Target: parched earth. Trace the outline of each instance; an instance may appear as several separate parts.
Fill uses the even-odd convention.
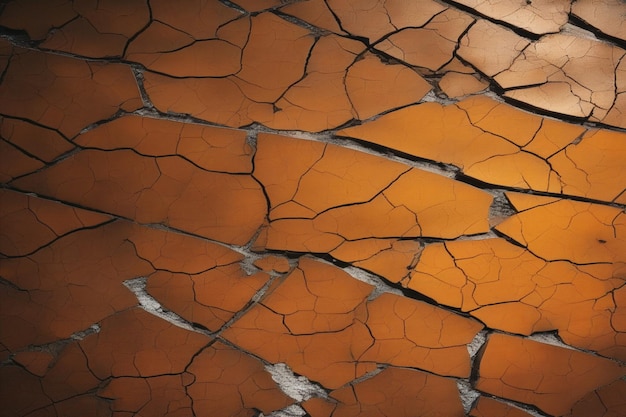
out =
[[[198,417],[262,416],[617,417],[626,415],[626,2],[622,0],[7,0],[0,5],[0,416],[15,417],[87,416]]]

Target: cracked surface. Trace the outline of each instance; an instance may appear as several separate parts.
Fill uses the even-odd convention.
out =
[[[618,417],[626,414],[626,4],[617,0],[385,0],[234,0],[8,0],[0,5],[0,411],[8,417],[273,416]]]

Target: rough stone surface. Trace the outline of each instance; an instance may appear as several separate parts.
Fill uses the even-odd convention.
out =
[[[6,0],[0,6],[0,415],[10,417],[233,417],[441,416],[446,417],[620,417],[626,415],[626,5],[621,0],[259,0]]]

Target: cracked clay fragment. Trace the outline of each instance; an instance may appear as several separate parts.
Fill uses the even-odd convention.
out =
[[[487,193],[444,177],[371,155],[329,144],[304,141],[273,135],[259,135],[254,176],[264,185],[270,201],[270,224],[257,242],[258,247],[298,251],[325,252],[335,249],[345,240],[370,238],[409,237],[423,236],[451,238],[466,234],[487,232],[487,211],[492,199]],[[291,154],[300,156],[286,162],[278,156],[289,149],[300,150]],[[303,154],[308,149],[310,154]]]
[[[22,120],[5,117],[0,118],[0,119],[0,135],[3,139],[28,153],[29,154],[45,162],[52,162],[58,157],[76,148],[58,132],[54,130],[45,128]]]
[[[568,412],[572,406],[587,394],[600,387],[616,380],[626,375],[626,370],[616,362],[577,351],[498,333],[490,335],[480,362],[475,388],[481,391],[520,402],[534,405],[550,415],[562,415]]]
[[[351,325],[354,319],[354,311],[363,301],[372,290],[371,286],[350,278],[338,269],[315,262],[307,258],[302,258],[298,267],[289,274],[288,278],[272,291],[270,295],[263,299],[262,304],[273,312],[284,316],[283,321],[291,334],[298,335],[338,331]]]
[[[548,159],[553,169],[559,176],[563,183],[563,193],[582,196],[603,201],[626,204],[626,134],[619,132],[604,130],[590,130],[584,135],[579,143],[566,146],[565,148]]]
[[[146,290],[167,309],[174,312],[191,323],[197,323],[212,331],[216,331],[241,310],[267,281],[268,277],[266,273],[259,273],[247,276],[238,263],[218,267],[192,275],[167,271],[158,271],[148,277]]]
[[[587,133],[584,127],[538,116],[482,96],[467,98],[457,103],[445,106],[438,103],[424,103],[404,108],[384,115],[375,120],[341,130],[338,134],[385,146],[406,153],[435,161],[450,163],[461,168],[464,173],[485,182],[536,190],[568,194],[608,201],[623,198],[624,182],[619,180],[624,173],[623,133],[591,130]]]
[[[192,401],[185,390],[191,381],[192,375],[184,372],[183,374],[167,375],[146,378],[136,377],[121,377],[112,379],[104,388],[98,391],[98,396],[111,401],[111,409],[115,412],[114,416],[136,415],[174,417],[189,417],[193,416]]]
[[[487,82],[475,77],[474,75],[461,73],[450,71],[445,74],[439,82],[438,84],[442,91],[450,98],[458,98],[479,92],[485,90],[489,85]]]
[[[568,20],[568,14],[570,7],[570,0],[536,0],[521,2],[514,0],[490,0],[486,1],[476,0],[456,0],[456,2],[473,9],[477,12],[485,15],[497,21],[505,22],[510,25],[536,35],[559,32],[562,27]]]
[[[193,381],[187,388],[188,395],[192,398],[194,415],[251,417],[256,416],[259,409],[265,414],[284,408],[294,401],[280,390],[269,373],[265,370],[262,362],[248,354],[219,342],[215,342],[201,351],[186,370],[193,376]]]
[[[42,162],[25,154],[24,152],[15,146],[1,139],[0,140],[0,181],[3,183],[7,183],[22,176],[36,171],[45,166]]]
[[[398,283],[404,279],[408,275],[417,255],[421,250],[422,246],[419,242],[412,240],[386,239],[363,239],[355,241],[347,241],[343,243],[336,249],[330,252],[333,257],[342,261],[351,263],[355,266],[372,272],[385,278],[385,279],[394,283]]]
[[[337,20],[330,10],[326,0],[309,0],[305,2],[298,2],[288,3],[279,9],[280,11],[303,20],[317,27],[339,34],[346,34],[340,27]]]
[[[626,127],[626,120],[613,120],[606,115],[619,104],[616,100],[616,94],[625,91],[616,85],[616,73],[618,65],[626,55],[626,50],[600,41],[560,33],[543,37],[538,41],[532,44],[503,71],[494,76],[494,80],[505,90],[504,96],[550,112],[609,123],[617,127]]]
[[[190,114],[198,118],[214,123],[232,127],[239,127],[251,124],[253,120],[248,113],[250,109],[260,112],[271,113],[271,106],[264,103],[254,103],[243,94],[239,86],[231,78],[174,78],[146,71],[144,75],[144,85],[147,93],[155,107],[164,113]]]
[[[99,385],[100,381],[92,372],[86,356],[77,343],[75,341],[64,348],[42,380],[42,387],[47,396],[56,402],[73,397],[78,394],[82,394],[91,391]]]
[[[435,161],[453,164],[461,168],[464,173],[488,183],[494,183],[519,187],[546,190],[550,187],[550,174],[548,165],[543,160],[532,154],[520,151],[518,146],[500,136],[472,125],[467,112],[461,108],[463,103],[444,106],[434,101],[407,107],[384,115],[375,120],[361,125],[340,130],[339,135],[352,137],[392,148],[413,155]]]
[[[373,287],[354,279],[338,268],[316,261],[303,258],[296,269],[281,283],[277,283],[260,303],[254,306],[221,334],[225,339],[273,363],[283,362],[296,372],[329,388],[337,388],[374,368],[368,365],[360,365],[356,360],[371,342],[368,330],[358,318],[365,319],[364,302]]]
[[[200,168],[210,171],[233,173],[249,173],[252,169],[252,149],[246,141],[246,131],[229,129],[190,123],[186,123],[143,117],[135,115],[128,115],[99,126],[77,137],[74,142],[84,148],[94,148],[103,150],[132,149],[145,156],[171,156],[178,155],[195,164]]]
[[[70,138],[90,124],[110,117],[120,110],[132,111],[141,107],[141,100],[135,80],[130,67],[121,64],[100,62],[91,62],[59,55],[15,48],[15,52],[0,85],[0,113],[19,118],[24,118],[56,130]]]
[[[209,39],[211,40],[198,41],[170,52],[150,53],[133,53],[132,48],[127,54],[128,60],[139,62],[146,66],[149,70],[177,77],[221,77],[234,74],[240,70],[241,52],[240,48],[230,43],[220,39]]]
[[[73,2],[73,8],[79,15],[74,19],[51,32],[40,46],[45,49],[56,50],[93,58],[113,57],[122,55],[128,41],[149,23],[150,15],[150,8],[145,0],[101,0],[97,2],[77,1]]]
[[[368,0],[328,0],[327,4],[339,20],[343,29],[351,34],[368,38],[370,43],[373,43],[385,35],[407,27],[418,27],[423,25],[436,15],[447,8],[431,0],[418,0],[409,2],[401,0],[390,0],[383,2],[372,2]]]
[[[243,50],[241,61],[241,70],[237,72],[233,79],[247,98],[254,101],[263,102],[272,102],[278,99],[287,89],[304,75],[307,57],[314,43],[314,39],[307,30],[293,24],[270,13],[262,13],[251,18],[250,39]]]
[[[599,388],[594,391],[589,393],[576,403],[565,417],[586,417],[590,416],[605,417],[618,417],[626,414],[626,381],[621,379]]]
[[[368,54],[363,59],[356,62],[348,70],[345,82],[348,96],[360,120],[364,120],[382,112],[417,102],[432,89],[430,84],[420,77],[417,73],[405,66],[384,64],[376,57]]]
[[[530,43],[530,41],[516,34],[511,30],[482,19],[475,22],[461,40],[457,55],[465,61],[469,63],[485,75],[491,77],[509,68],[515,59]]]
[[[367,303],[367,320],[366,324],[374,339],[372,346],[358,359],[365,362],[381,362],[397,366],[414,367],[441,375],[463,377],[468,377],[470,373],[470,361],[467,345],[483,327],[480,323],[426,303],[393,294],[386,293]]]
[[[450,417],[460,417],[464,416],[463,408],[460,401],[456,385],[453,380],[412,369],[389,367],[370,378],[331,392],[330,397],[337,401],[335,409],[332,413],[332,417],[345,417],[368,416],[391,417],[439,415]]]
[[[626,16],[626,3],[620,0],[576,0],[572,5],[572,14],[606,35],[625,41],[626,41],[626,19],[623,18]]]
[[[186,34],[192,38],[197,40],[214,38],[219,28],[227,22],[235,19],[241,14],[234,9],[228,7],[220,2],[203,0],[180,0],[175,3],[168,0],[150,0],[150,5],[154,21],[161,22]]]
[[[13,285],[3,284],[0,303],[3,307],[0,317],[0,340],[10,351],[15,351],[27,345],[37,345],[68,337],[115,313],[136,305],[138,299],[122,285],[123,281],[148,274],[153,270],[148,263],[138,258],[132,245],[127,239],[132,230],[128,223],[118,221],[92,229],[80,230],[62,237],[31,255],[23,258],[4,259],[0,266],[0,275]]]
[[[506,193],[507,197],[520,212],[496,226],[497,230],[524,246],[535,255],[548,261],[567,260],[576,264],[603,263],[626,263],[626,213],[619,208],[584,202],[562,199],[547,200],[543,197],[526,194]]]
[[[128,239],[133,245],[139,258],[149,262],[155,270],[177,272],[194,275],[222,266],[238,263],[243,259],[242,255],[222,245],[197,237],[149,227],[135,227],[133,231],[129,234]]]
[[[7,256],[22,256],[30,254],[62,236],[77,230],[95,226],[111,220],[110,216],[74,207],[64,205],[54,201],[46,200],[4,189],[0,189],[0,254]]]
[[[356,41],[334,35],[328,35],[317,40],[313,47],[307,60],[305,73],[301,79],[289,87],[281,98],[275,102],[272,114],[267,116],[260,114],[255,118],[264,124],[275,129],[294,129],[308,131],[321,131],[339,126],[356,117],[353,107],[357,105],[350,100],[346,77],[347,68],[354,63],[357,56],[364,48],[362,44]],[[379,74],[376,78],[380,78],[390,89],[393,84],[394,80]]]
[[[623,285],[626,267],[623,263],[577,266],[565,261],[547,262],[526,250],[503,239],[497,238],[477,241],[462,241],[428,244],[419,255],[419,261],[411,273],[406,286],[439,302],[468,312],[491,328],[519,334],[529,335],[533,333],[557,330],[560,337],[568,344],[619,359],[625,358],[626,352],[622,346],[626,326],[622,325],[624,313]]]
[[[392,56],[413,66],[422,67],[432,71],[437,71],[452,60],[460,36],[474,20],[471,16],[459,11],[448,9],[437,15],[422,28],[407,28],[394,33],[376,45],[375,48],[380,51]]]
[[[15,181],[14,186],[41,194],[126,217],[141,223],[161,223],[203,236],[234,244],[245,244],[254,234],[265,216],[266,204],[258,183],[249,176],[239,176],[205,171],[179,157],[143,157],[130,150],[103,151],[86,149],[47,169]],[[245,205],[241,206],[240,201],[246,201]]]
[[[98,379],[105,379],[111,377],[128,377],[137,376],[146,377],[181,373],[187,368],[195,354],[211,340],[207,336],[180,328],[151,314],[140,308],[133,308],[110,316],[100,323],[101,328],[100,332],[90,335],[80,342],[80,347],[87,357],[90,369]]]

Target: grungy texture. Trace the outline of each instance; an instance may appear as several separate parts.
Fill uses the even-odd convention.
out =
[[[11,0],[0,2],[0,413],[7,417],[263,417],[420,417],[620,417],[626,414],[626,4],[620,0],[98,0]]]

